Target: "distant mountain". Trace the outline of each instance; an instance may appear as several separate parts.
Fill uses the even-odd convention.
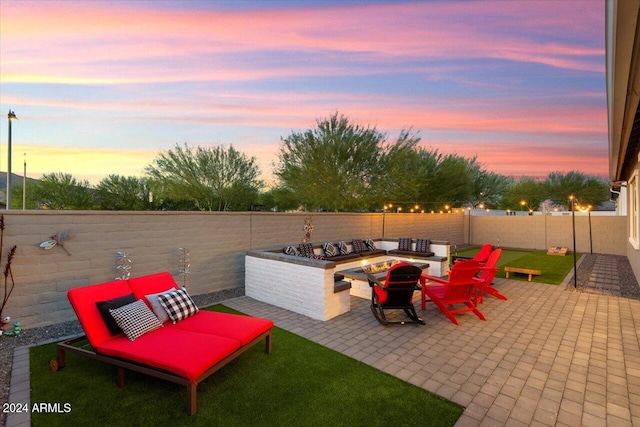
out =
[[[7,172],[0,172],[0,192],[6,193],[7,177]],[[12,186],[18,185],[22,185],[23,180],[23,176],[12,173],[11,176],[11,180]],[[35,183],[40,180],[27,177],[27,181]]]

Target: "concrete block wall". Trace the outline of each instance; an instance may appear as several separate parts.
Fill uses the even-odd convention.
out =
[[[440,240],[449,241],[452,245],[464,243],[465,239],[464,228],[465,215],[461,212],[448,214],[430,213],[410,213],[404,214],[398,213],[384,214],[384,233],[383,238],[392,238],[394,239],[406,237],[417,238],[426,238],[434,240]]]
[[[571,215],[555,216],[534,215],[530,216],[471,216],[471,243],[477,245],[488,243],[495,245],[499,242],[500,246],[514,248],[545,250],[552,246],[567,247],[573,251],[573,227]],[[591,216],[591,242],[590,244],[589,217],[585,214],[580,213],[575,216],[576,244],[576,251],[582,253],[589,253],[593,246],[593,253],[620,255],[626,255],[627,240],[626,225],[627,218],[623,216]],[[465,233],[468,233],[468,223],[469,219],[467,215],[465,223]]]
[[[304,234],[304,218],[310,217],[314,226],[311,242],[346,240],[354,238],[427,238],[449,241],[453,244],[466,241],[466,216],[459,214],[329,213],[189,212],[35,211],[5,211],[4,257],[12,244],[19,246],[12,268],[16,286],[4,313],[20,320],[24,328],[48,325],[74,319],[75,315],[67,302],[66,291],[70,288],[113,280],[116,276],[116,251],[128,251],[132,260],[132,277],[163,271],[170,271],[178,283],[183,283],[179,275],[180,246],[189,248],[191,255],[191,273],[187,280],[187,287],[193,295],[244,287],[244,257],[248,250],[300,243]],[[513,229],[511,240],[501,237],[502,247],[517,247],[521,240],[531,248],[545,249],[544,238],[531,242],[525,241],[539,234],[540,226],[532,231],[503,217],[472,217],[472,242],[478,244],[495,239],[504,230]],[[627,247],[625,217],[592,217],[594,252],[624,255]],[[546,226],[546,235],[555,235],[554,240],[547,238],[547,243],[568,246],[570,242],[570,218],[554,218]],[[65,230],[69,232],[70,238],[64,244],[72,256],[57,248],[46,251],[39,247],[40,243]],[[577,220],[579,250],[588,251],[588,230],[584,217]],[[4,258],[0,264],[0,272],[4,266]],[[0,296],[4,287],[0,284]]]

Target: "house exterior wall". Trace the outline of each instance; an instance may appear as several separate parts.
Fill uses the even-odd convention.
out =
[[[24,328],[48,325],[76,318],[67,300],[66,293],[70,288],[113,280],[116,276],[117,251],[129,252],[132,262],[131,275],[135,277],[161,271],[170,271],[178,283],[184,284],[179,272],[180,247],[188,247],[191,255],[191,272],[186,281],[189,292],[195,295],[229,289],[243,288],[245,279],[245,255],[247,251],[300,243],[304,235],[303,226],[306,217],[314,224],[310,242],[345,240],[356,238],[429,238],[451,242],[452,246],[466,242],[466,218],[462,213],[442,214],[327,213],[201,212],[116,212],[94,211],[5,211],[4,257],[0,266],[2,272],[9,247],[16,244],[18,248],[12,267],[16,285],[4,314],[21,321]],[[495,242],[496,236],[501,236],[501,246],[545,249],[536,235],[545,227],[539,224],[532,233],[525,223],[510,223],[511,218],[474,217],[472,224],[472,243]],[[616,237],[617,217],[606,217],[602,225],[594,226],[594,252],[619,253],[608,245],[596,242],[596,233],[600,233],[602,241],[625,242],[624,228],[620,238]],[[40,243],[63,231],[69,231],[69,239],[62,243],[71,255],[59,248],[44,250],[39,247]],[[558,223],[556,234],[564,236],[562,240],[547,243],[568,246],[567,235],[561,231],[568,226],[564,217],[564,223]],[[584,243],[580,243],[579,250],[585,250]],[[4,286],[0,282],[0,297]]]
[[[628,178],[626,190],[626,199],[627,215],[624,227],[625,233],[625,238],[624,247],[627,249],[625,254],[629,260],[636,279],[640,282],[640,242],[632,237],[634,233],[637,236],[640,232],[640,212],[638,212],[639,205],[640,187],[638,184],[640,173],[640,164],[637,159],[632,169],[632,175]],[[632,232],[634,222],[636,231]]]

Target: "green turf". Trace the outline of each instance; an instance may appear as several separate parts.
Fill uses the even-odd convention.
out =
[[[542,271],[541,275],[532,277],[533,282],[552,284],[559,285],[571,271],[573,267],[573,255],[569,254],[565,256],[557,256],[547,255],[545,251],[536,251],[504,249],[498,264],[500,270],[496,277],[505,277],[504,267],[507,266],[533,269]],[[464,256],[471,257],[477,253],[480,247],[476,247],[458,251],[458,256]],[[510,279],[528,281],[528,275],[514,273],[510,273]],[[577,260],[582,256],[578,253]]]
[[[198,412],[190,418],[186,413],[186,388],[174,384],[132,372],[125,374],[125,387],[120,389],[115,385],[116,373],[115,367],[68,352],[66,368],[54,373],[49,370],[48,362],[55,353],[55,344],[31,348],[31,372],[32,402],[70,404],[71,411],[67,413],[32,413],[32,426],[85,426],[89,425],[128,426],[352,426],[453,426],[462,413],[462,407],[348,357],[281,329],[273,328],[273,354],[267,355],[262,344],[258,344],[198,385]],[[215,306],[217,310],[226,311],[225,307]]]

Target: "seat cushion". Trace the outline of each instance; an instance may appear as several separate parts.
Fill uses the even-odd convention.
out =
[[[136,298],[137,299],[141,299],[146,302],[144,295],[160,293],[168,290],[171,288],[179,288],[175,281],[169,272],[163,272],[129,279],[127,281]]]
[[[244,346],[260,335],[273,327],[273,321],[265,319],[233,314],[214,312],[206,310],[201,310],[198,314],[183,320],[175,324],[168,324],[164,326],[167,328],[178,329],[207,334],[238,340]]]
[[[117,357],[168,371],[197,383],[197,378],[214,365],[240,348],[240,341],[223,337],[164,327],[143,335],[134,341],[130,341],[124,336],[105,342],[97,348],[98,353],[108,356]]]
[[[67,294],[69,300],[92,347],[96,348],[104,342],[113,338],[110,333],[100,313],[96,303],[100,301],[106,301],[132,293],[127,281],[119,280],[89,286],[85,286],[69,290]]]

